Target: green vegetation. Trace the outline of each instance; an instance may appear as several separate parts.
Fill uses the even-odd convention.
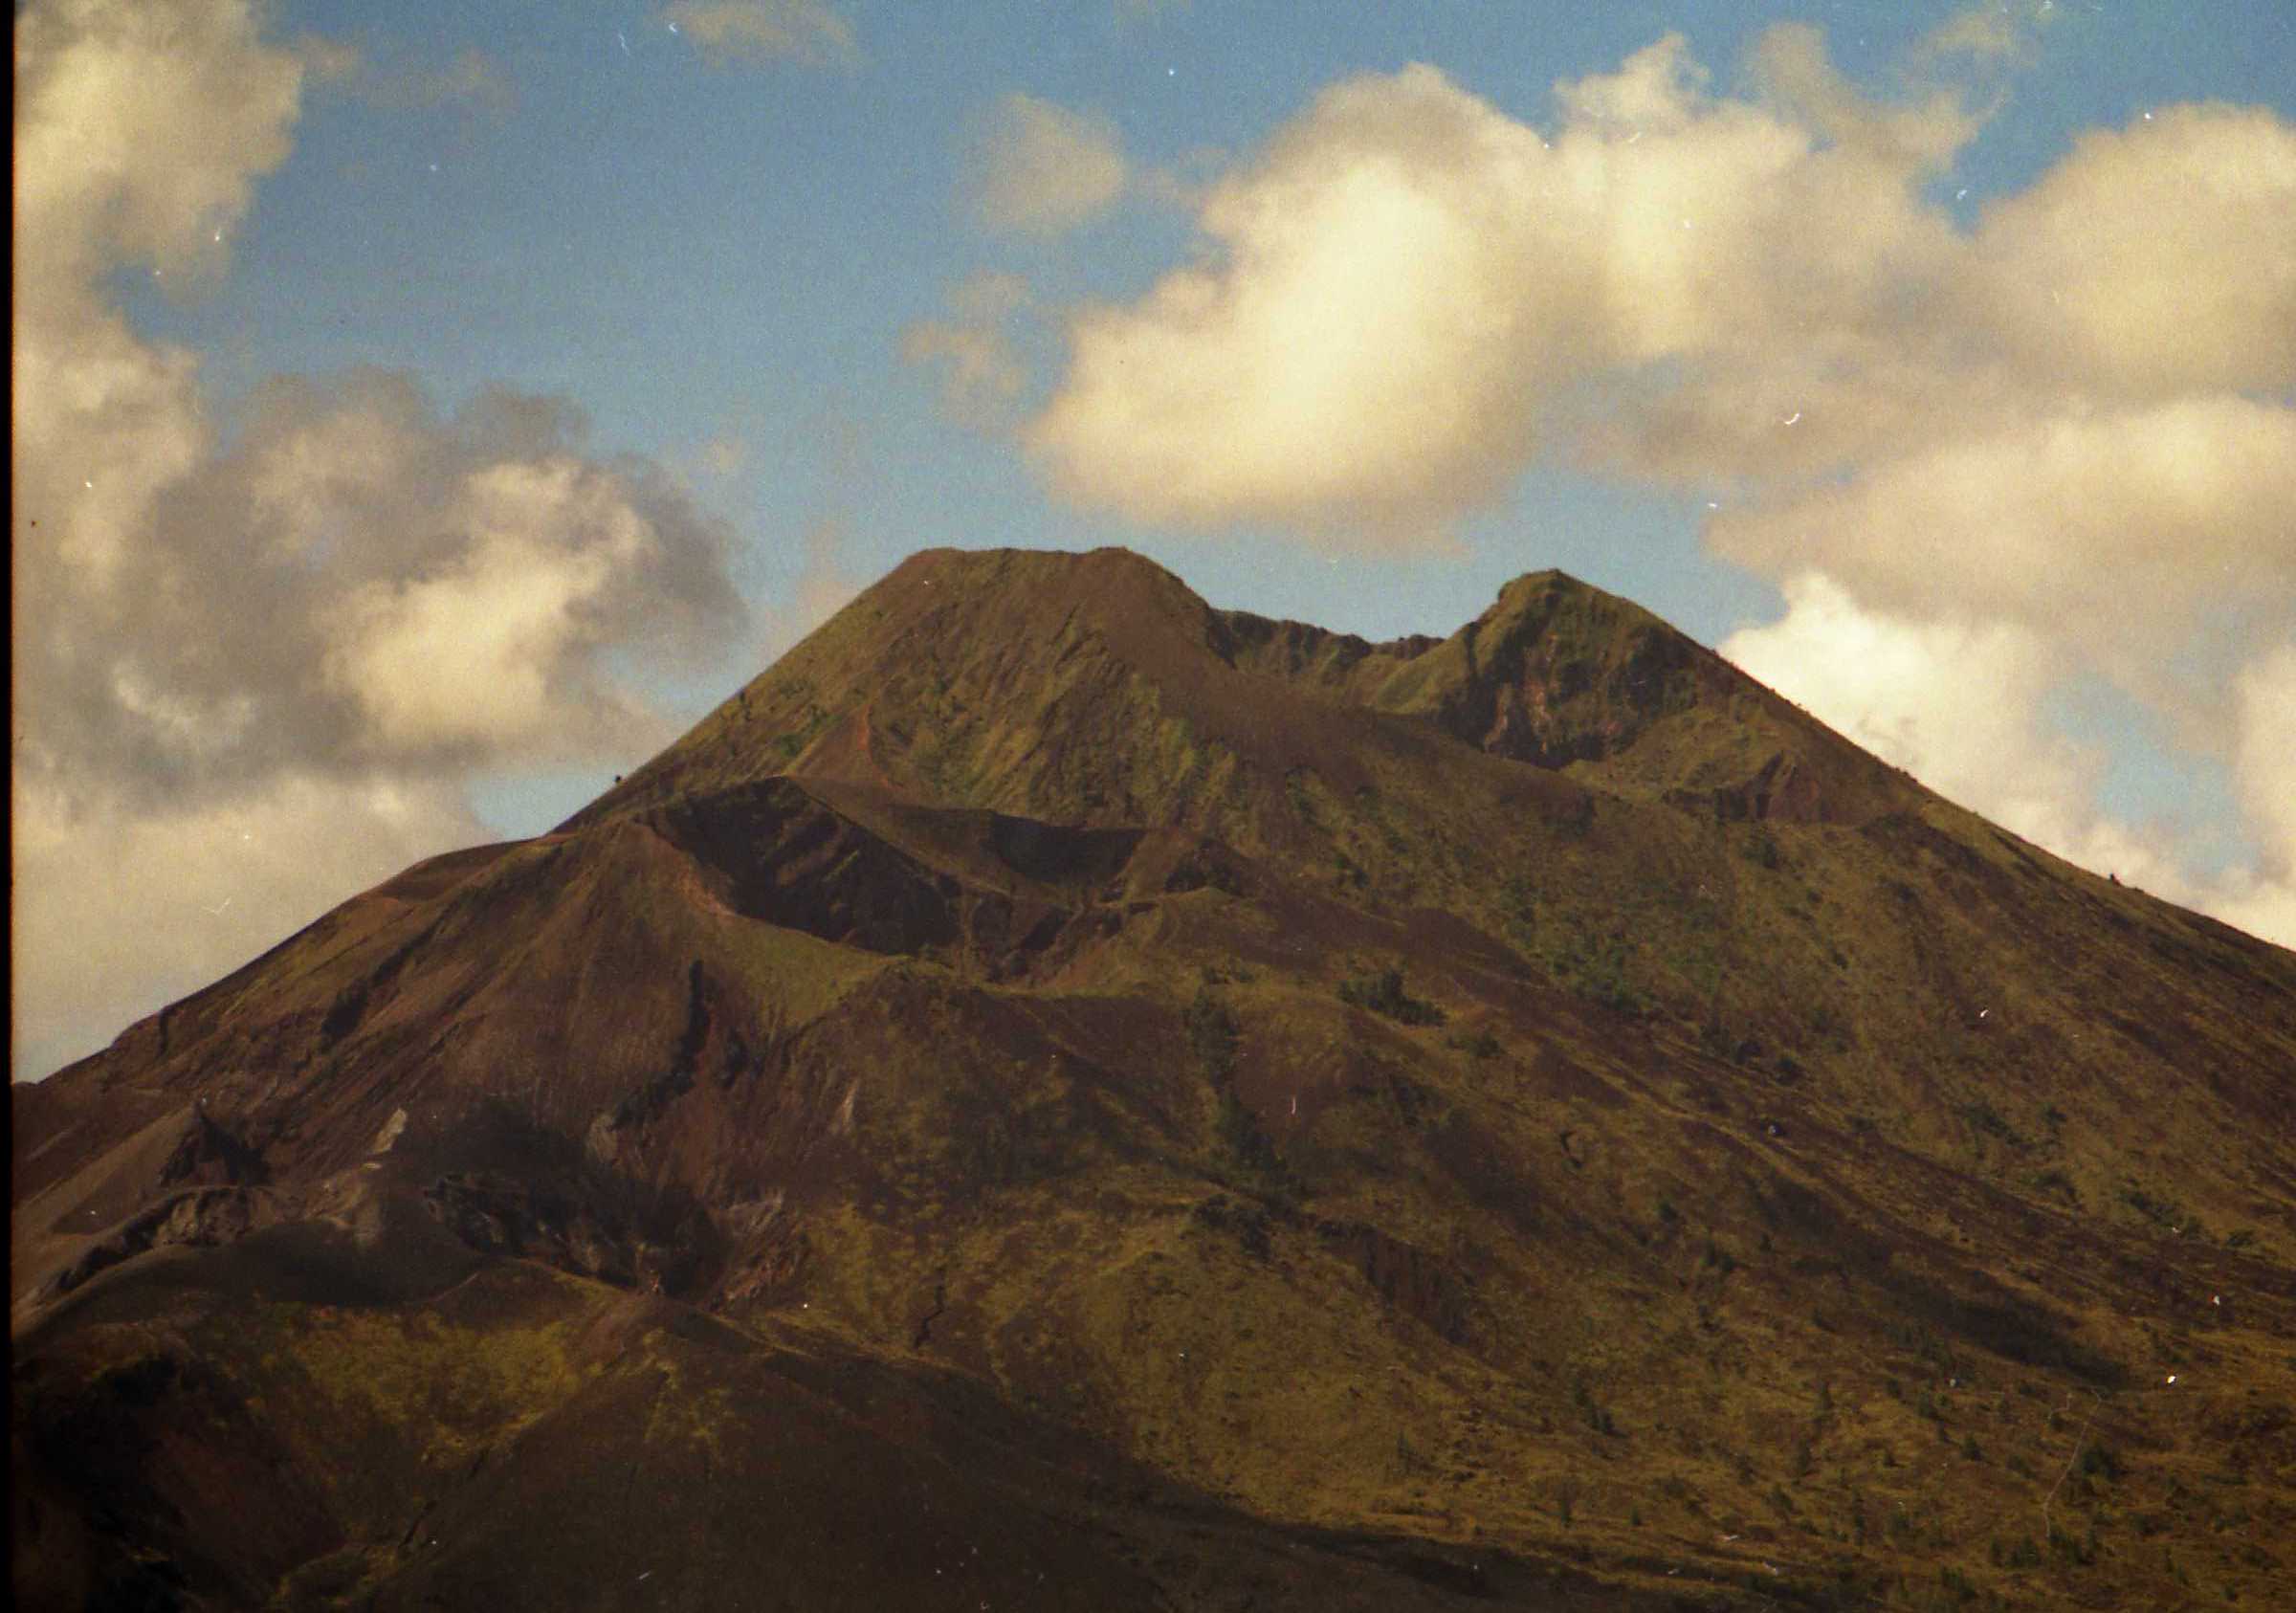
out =
[[[1541,958],[1559,983],[1617,1012],[1636,1018],[1649,1011],[1652,1005],[1632,978],[1636,950],[1623,928],[1598,932],[1573,920],[1546,945]]]
[[[2027,1139],[2010,1125],[1991,1102],[1980,1100],[1961,1106],[1960,1113],[1972,1127],[1981,1134],[2000,1141],[2020,1153],[2031,1146]]]
[[[1615,1437],[1619,1431],[1611,1410],[1598,1403],[1586,1382],[1581,1379],[1573,1386],[1573,1403],[1590,1430],[1608,1437]]]
[[[2123,1475],[2122,1464],[2116,1454],[2107,1446],[2095,1442],[2085,1445],[2075,1469],[2082,1477],[2101,1480],[2108,1483],[2118,1481]]]
[[[2119,1201],[2155,1226],[2178,1235],[2196,1237],[2205,1236],[2205,1228],[2199,1217],[2173,1200],[2152,1194],[2132,1182],[2121,1187]]]
[[[818,704],[808,704],[798,726],[775,737],[768,744],[784,762],[793,761],[812,742],[833,718],[833,714]]]
[[[514,1435],[577,1392],[585,1377],[574,1359],[574,1330],[563,1318],[472,1325],[447,1321],[427,1311],[273,1304],[261,1312],[248,1337],[269,1366],[292,1373],[319,1395],[333,1416],[348,1425],[390,1429],[433,1459],[450,1459]]]
[[[1183,1013],[1183,1023],[1190,1053],[1200,1076],[1217,1087],[1225,1087],[1233,1074],[1239,1040],[1239,1026],[1232,1012],[1207,983],[1200,987]]]
[[[1409,995],[1402,969],[1388,966],[1346,979],[1340,983],[1336,990],[1341,1001],[1411,1026],[1442,1024],[1446,1016],[1436,1005]]]
[[[1698,1565],[1701,1597],[1804,1608],[2177,1603],[2180,1574],[2264,1607],[2285,1572],[2287,1305],[2280,1275],[2277,1090],[2235,1073],[2296,1066],[2285,957],[2063,866],[1923,793],[1618,604],[1556,579],[1512,588],[1472,645],[1380,647],[1207,615],[1180,589],[1076,584],[1051,556],[947,557],[830,624],[740,703],[642,775],[651,806],[353,905],[166,1022],[164,1069],[148,1024],[55,1091],[20,1103],[20,1164],[95,1173],[22,1219],[31,1243],[100,1181],[166,1171],[224,1205],[223,1157],[110,1156],[158,1091],[196,1092],[275,1153],[266,1208],[350,1189],[294,1175],[308,1159],[340,1170],[408,1093],[446,1112],[370,1171],[386,1238],[345,1270],[441,1263],[422,1299],[270,1310],[244,1297],[271,1246],[188,1246],[51,1312],[18,1397],[145,1394],[110,1371],[162,1348],[122,1314],[220,1308],[240,1342],[192,1329],[259,1428],[276,1428],[298,1482],[482,1496],[510,1464],[574,1450],[611,1473],[592,1534],[684,1538],[692,1495],[762,1516],[919,1448],[977,1475],[1038,1560],[1031,1488],[1056,1473],[1059,1540],[1106,1541],[1176,1606],[1271,1540],[1349,1539],[1349,1586],[1457,1563],[1568,1557],[1602,1594]],[[294,1578],[306,1605],[407,1590],[400,1514]],[[491,1282],[588,1260],[625,1286],[574,1279],[563,1305],[501,1306]],[[296,1466],[335,1438],[381,1453],[373,1481]],[[187,1472],[237,1470],[190,1419],[165,1429]],[[313,1035],[352,987],[366,990],[365,1034]],[[2204,1222],[2238,1228],[2175,1258],[2151,1234]],[[348,1248],[357,1207],[305,1232]]]
[[[1216,1104],[1212,1135],[1225,1173],[1234,1183],[1287,1204],[1297,1198],[1301,1185],[1233,1085],[1240,1037],[1239,1024],[1231,1010],[1208,983],[1201,984],[1182,1014],[1191,1061],[1198,1075],[1214,1090]]]

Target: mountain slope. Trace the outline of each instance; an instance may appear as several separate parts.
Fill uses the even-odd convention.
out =
[[[1520,579],[1457,634],[1378,644],[1211,608],[1137,556],[929,551],[907,562],[645,767],[547,836],[421,864],[14,1101],[17,1473],[49,1542],[18,1564],[56,1604],[111,1580],[196,1605],[571,1604],[654,1605],[762,1575],[794,1606],[1175,1606],[1715,1605],[1993,1596],[2013,1606],[2225,1593],[2263,1603],[2288,1583],[2296,1435],[2285,1339],[2296,1327],[2296,957],[2064,864],[1929,794],[1636,608],[1552,572]],[[201,1511],[189,1474],[291,1472],[308,1500],[259,1539]],[[952,1520],[937,1545],[851,1566],[862,1542],[930,1502]],[[361,1469],[428,1497],[410,1526]],[[685,1500],[633,1500],[629,1472],[660,1472]],[[674,1571],[628,1557],[630,1540],[681,1542]],[[727,1521],[767,1505],[798,1509],[764,1537]]]

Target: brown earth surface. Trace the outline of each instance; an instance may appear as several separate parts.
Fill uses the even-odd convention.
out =
[[[1637,608],[1553,572],[1521,578],[1459,633],[1381,644],[1215,608],[1130,553],[924,552],[904,563],[653,761],[552,833],[418,864],[12,1100],[11,1461],[18,1605],[55,1608],[1605,1609],[2296,1606],[2296,955],[2065,864],[1925,791]]]

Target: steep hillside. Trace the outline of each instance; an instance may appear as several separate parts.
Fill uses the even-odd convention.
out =
[[[1458,633],[1379,644],[1212,608],[1135,555],[926,552],[911,559],[629,780],[548,835],[420,864],[14,1100],[13,1307],[20,1591],[31,1606],[724,1606],[729,1584],[794,1607],[1615,1607],[2277,1604],[2296,1580],[2296,956],[2068,866],[1924,791],[1637,608],[1553,572],[1521,578]],[[257,1516],[222,1500],[260,1482],[290,1498]]]

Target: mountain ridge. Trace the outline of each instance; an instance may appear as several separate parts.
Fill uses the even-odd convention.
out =
[[[1111,549],[1070,558],[1029,551],[922,550],[841,612],[868,611],[890,623],[889,655],[932,617],[974,613],[978,593],[1006,604],[1023,591],[1046,596],[1035,605],[952,636],[1038,642],[1071,653],[1080,634],[1092,634],[1135,676],[1146,668],[1177,713],[1261,768],[1287,772],[1286,762],[1359,784],[1334,745],[1269,746],[1269,729],[1283,726],[1314,737],[1320,725],[1289,701],[1259,717],[1259,731],[1239,730],[1209,699],[1203,658],[1351,709],[1430,719],[1435,728],[1487,751],[1556,769],[1573,762],[1599,760],[1701,697],[1752,701],[1764,731],[1823,753],[1841,774],[1845,753],[1878,769],[1853,746],[1645,611],[1557,571],[1529,572],[1503,586],[1490,608],[1445,638],[1415,634],[1375,645],[1355,635],[1206,606],[1170,573],[1128,551]],[[773,696],[802,683],[794,698],[822,714],[797,732],[773,735],[790,769],[882,771],[865,714],[831,713],[815,704],[803,644],[770,674],[762,674],[682,740],[561,827],[589,823],[703,766],[696,753],[786,716]],[[1729,797],[1747,814],[1818,809],[1813,788],[1763,790],[1757,764]],[[1526,663],[1525,645],[1555,646],[1557,622],[1585,629],[1561,668]],[[1496,639],[1497,682],[1477,663],[1476,643],[1487,634]],[[1654,676],[1664,684],[1657,703],[1627,697]],[[1269,698],[1265,688],[1229,704],[1248,710]],[[1856,794],[1866,803],[1888,792],[1869,779]],[[1576,726],[1553,700],[1588,708]],[[1789,779],[1812,777],[1779,749]],[[1622,711],[1641,718],[1630,733],[1617,727]],[[815,639],[840,631],[834,620]]]
[[[188,1606],[562,1605],[579,1583],[607,1605],[720,1605],[726,1575],[781,1577],[800,1606],[1456,1606],[1557,1598],[1620,1608],[2175,1595],[2152,1538],[2241,1597],[2285,1581],[2277,1531],[2296,1521],[2296,1426],[2278,1342],[2296,1328],[2296,956],[2064,865],[1920,788],[1639,608],[1553,572],[1526,574],[1457,632],[1379,644],[1214,608],[1137,556],[940,551],[914,556],[615,788],[546,834],[419,863],[15,1099],[11,1282],[20,1491],[39,1502],[32,1586],[59,1606],[132,1585]],[[778,1508],[832,1467],[862,1474],[798,1507],[814,1540],[858,1542],[939,1497],[961,1525],[842,1582],[838,1555],[742,1531],[710,1494]],[[155,1450],[297,1475],[296,1529],[271,1536],[221,1516]],[[646,1527],[685,1555],[637,1561],[622,1471],[680,1475]],[[2116,1467],[2047,1483],[2093,1436]],[[423,1499],[413,1527],[357,1462]]]

